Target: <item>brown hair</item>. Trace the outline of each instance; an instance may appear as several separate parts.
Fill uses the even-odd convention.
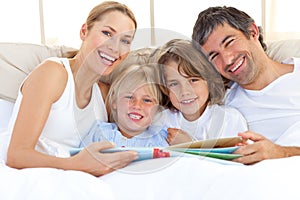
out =
[[[158,74],[161,89],[165,95],[169,96],[169,90],[167,87],[165,73],[165,66],[168,62],[173,61],[178,64],[178,72],[185,77],[197,77],[202,79],[206,81],[208,86],[209,94],[208,104],[222,104],[223,98],[225,94],[224,84],[221,77],[212,65],[207,59],[203,53],[196,50],[192,45],[191,41],[179,39],[173,39],[164,45],[161,50],[161,53],[158,60],[159,66],[157,74]],[[172,110],[176,110],[168,98],[167,101],[164,97],[165,102],[162,104]]]

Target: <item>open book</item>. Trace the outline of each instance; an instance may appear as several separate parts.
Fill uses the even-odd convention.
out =
[[[204,156],[221,159],[226,160],[232,160],[232,159],[240,157],[240,155],[232,153],[240,147],[235,145],[237,145],[237,144],[242,142],[242,141],[241,137],[228,137],[226,138],[221,138],[205,140],[189,142],[175,145],[167,147],[165,148],[172,151],[179,152],[196,155]]]
[[[139,157],[136,161],[148,159],[168,157],[191,157],[200,156],[212,158],[214,159],[229,160],[242,156],[238,154],[234,154],[232,153],[240,147],[235,145],[242,142],[241,137],[228,137],[226,138],[221,138],[205,140],[189,142],[170,146],[166,147],[119,147],[107,149],[100,151],[103,153],[110,153],[124,151],[132,150],[138,152]],[[82,148],[75,148],[70,151],[70,154],[73,155],[77,154]]]

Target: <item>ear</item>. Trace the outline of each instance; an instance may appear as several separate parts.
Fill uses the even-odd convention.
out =
[[[250,37],[257,38],[258,40],[259,37],[259,33],[260,35],[258,27],[255,23],[252,23],[248,28],[250,35]]]
[[[80,37],[82,41],[84,41],[87,34],[87,25],[88,24],[84,23],[81,28],[80,31]]]
[[[117,110],[117,106],[116,101],[113,101],[112,104],[112,108],[113,110]]]

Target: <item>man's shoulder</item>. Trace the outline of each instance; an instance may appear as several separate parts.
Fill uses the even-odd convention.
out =
[[[232,100],[236,95],[237,93],[241,88],[237,83],[233,83],[230,88],[227,89],[225,95],[224,99],[225,103],[226,104]]]

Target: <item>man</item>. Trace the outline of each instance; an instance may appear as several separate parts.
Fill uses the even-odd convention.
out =
[[[205,10],[200,13],[194,27],[192,38],[194,46],[199,50],[204,52],[220,74],[225,78],[234,82],[228,91],[225,104],[235,107],[240,110],[246,119],[249,127],[249,131],[239,134],[244,140],[251,139],[253,143],[241,147],[235,152],[244,155],[244,156],[235,160],[245,164],[252,164],[265,159],[279,158],[300,155],[300,147],[293,147],[292,145],[300,146],[300,131],[300,59],[291,59],[288,64],[281,64],[269,58],[265,52],[266,46],[263,42],[259,28],[248,14],[235,8],[234,7],[212,7]]]

